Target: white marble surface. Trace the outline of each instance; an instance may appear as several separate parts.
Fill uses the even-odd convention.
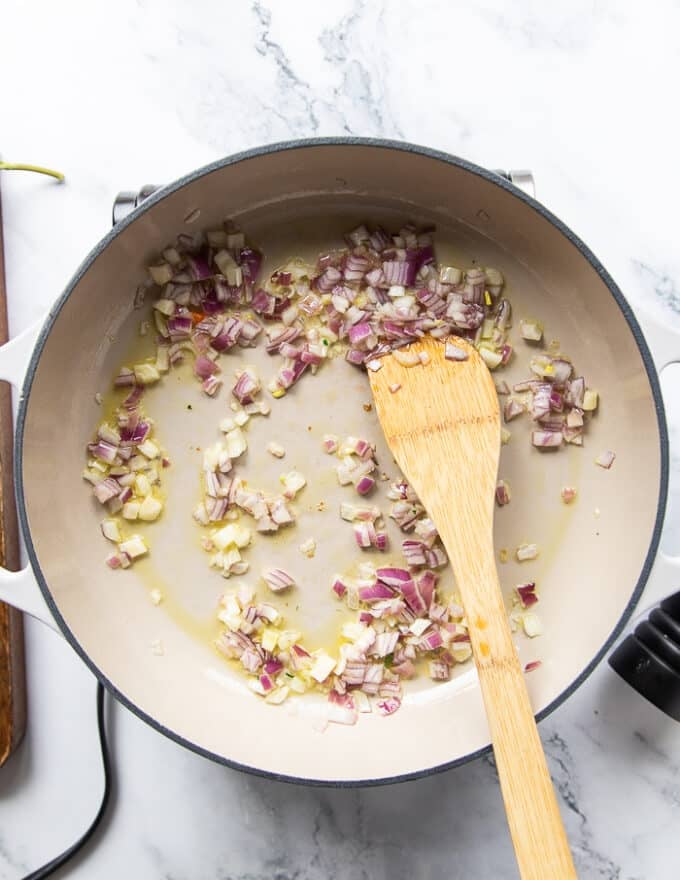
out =
[[[5,159],[50,163],[68,173],[66,187],[24,174],[2,178],[12,330],[15,334],[45,311],[85,253],[107,229],[113,195],[118,189],[172,178],[217,157],[260,143],[301,136],[343,134],[388,136],[424,143],[493,167],[532,167],[541,199],[591,244],[636,306],[645,305],[680,330],[680,252],[677,247],[678,126],[673,87],[680,73],[680,6],[670,0],[644,4],[621,0],[521,1],[365,0],[254,2],[120,0],[115,4],[4,0],[0,30],[0,149]],[[125,876],[176,880],[353,880],[357,878],[513,878],[516,874],[492,767],[488,760],[408,785],[364,791],[306,790],[249,777],[213,765],[166,740],[119,707],[112,708],[110,727],[116,770],[115,796],[106,826],[68,876],[112,880]],[[680,805],[680,727],[637,696],[603,665],[570,701],[540,726],[582,879],[661,880],[677,876]],[[94,721],[94,682],[59,636],[27,621],[30,730],[20,750],[0,773],[0,878],[16,879],[72,842],[95,811],[101,784]],[[665,383],[673,404],[675,486],[680,485],[680,398],[676,376]],[[672,548],[680,543],[680,516],[671,516],[664,541]]]

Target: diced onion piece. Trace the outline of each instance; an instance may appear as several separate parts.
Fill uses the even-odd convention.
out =
[[[528,608],[534,605],[539,601],[535,591],[536,587],[535,582],[531,582],[523,584],[516,585],[515,590],[523,608]]]
[[[117,544],[121,542],[121,537],[118,522],[114,519],[106,519],[102,521],[101,526],[102,533],[108,540]]]
[[[502,507],[508,504],[511,499],[511,494],[510,487],[507,481],[500,479],[497,483],[495,494],[497,504]]]
[[[430,620],[426,618],[418,618],[410,625],[409,630],[410,632],[419,637],[423,635],[424,633],[432,624]]]
[[[479,349],[479,353],[482,358],[489,369],[492,370],[499,366],[503,360],[503,356],[501,352],[494,351],[482,345]]]
[[[583,414],[582,410],[578,408],[574,408],[569,411],[566,418],[566,423],[569,428],[575,428],[582,427],[584,424]]]
[[[353,695],[348,693],[340,695],[334,689],[329,693],[328,704],[328,721],[334,723],[346,725],[354,725],[358,719],[358,714]]]
[[[390,383],[389,388],[390,392],[394,394],[395,393],[402,387],[400,383]]]
[[[302,474],[294,470],[280,475],[279,479],[284,488],[284,494],[287,499],[293,499],[297,494],[306,484],[306,479]]]
[[[230,459],[236,459],[245,452],[247,448],[247,443],[245,435],[238,426],[232,430],[228,431],[225,436],[225,445],[227,453]]]
[[[584,394],[582,406],[582,410],[588,412],[592,412],[596,410],[598,406],[599,396],[596,390],[587,388]]]
[[[340,514],[341,518],[349,522],[360,521],[368,521],[373,522],[380,517],[381,513],[378,507],[366,505],[355,505],[344,502],[340,504]]]
[[[339,444],[339,439],[336,435],[330,434],[326,434],[323,436],[323,440],[322,444],[324,452],[331,454],[335,453],[337,451]]]
[[[167,317],[171,317],[176,312],[176,304],[174,300],[161,298],[154,302],[153,307],[156,310]]]
[[[232,389],[232,393],[242,405],[253,404],[255,397],[261,392],[261,383],[252,367],[246,367],[239,375],[236,383]]]
[[[273,568],[269,568],[262,572],[262,578],[272,592],[280,592],[295,586],[295,581],[288,573],[281,569]]]
[[[612,451],[604,451],[598,455],[598,456],[595,460],[596,464],[605,469],[610,469],[616,457],[615,453]]]
[[[261,638],[261,645],[264,650],[269,652],[273,652],[277,646],[278,638],[278,632],[275,628],[267,627],[262,631]]]
[[[471,643],[462,641],[458,642],[454,641],[450,647],[450,651],[456,662],[461,663],[465,662],[472,656]]]
[[[533,320],[526,320],[520,320],[520,334],[524,340],[535,342],[540,342],[543,336],[543,327],[540,322]]]
[[[311,537],[307,539],[299,546],[300,552],[308,558],[314,557],[316,549],[316,543],[315,539]]]
[[[147,476],[143,473],[139,473],[134,480],[135,492],[139,495],[144,497],[151,493],[151,485]]]
[[[162,502],[152,495],[147,495],[142,502],[139,510],[138,517],[140,520],[149,522],[154,521],[159,517],[163,507]]]
[[[226,236],[226,246],[231,250],[239,250],[245,247],[245,235],[241,232],[229,232]]]
[[[272,690],[265,698],[265,703],[273,705],[279,705],[285,701],[289,694],[290,690],[289,686],[285,685]]]
[[[397,711],[401,705],[401,701],[399,697],[394,696],[378,702],[377,707],[379,714],[384,715],[390,715]]]
[[[142,537],[138,535],[133,535],[128,539],[120,543],[118,546],[120,552],[128,555],[131,559],[135,559],[147,553],[148,549]]]
[[[428,667],[429,677],[434,681],[448,681],[451,676],[451,670],[449,665],[445,662],[441,660],[434,660],[429,662]]]
[[[202,381],[201,386],[202,389],[205,394],[210,397],[214,397],[217,393],[223,384],[222,380],[213,375],[207,377]]]
[[[528,672],[532,671],[541,667],[543,661],[537,660],[539,661],[531,661],[526,664],[524,668],[524,672]]]
[[[555,448],[560,446],[563,441],[563,433],[560,431],[552,431],[538,430],[532,432],[531,437],[532,445],[539,448]]]
[[[366,364],[367,368],[373,372],[376,372],[383,368],[383,363],[381,359],[371,359]]]
[[[159,588],[153,588],[149,594],[152,604],[156,606],[160,605],[163,599],[163,595]]]
[[[406,367],[412,367],[421,363],[418,353],[409,349],[396,349],[391,353],[397,362]]]
[[[445,359],[449,360],[462,362],[467,360],[469,356],[467,352],[462,348],[458,347],[454,343],[447,341],[445,345]]]
[[[538,544],[521,544],[516,549],[515,554],[518,561],[529,561],[537,558],[539,554]]]
[[[121,512],[124,519],[132,521],[138,518],[141,505],[139,502],[128,502],[124,504]]]
[[[461,269],[451,266],[443,266],[440,266],[439,275],[439,279],[442,284],[446,284],[457,285],[461,283],[463,277],[463,273]]]
[[[356,708],[359,713],[369,713],[372,711],[369,697],[360,690],[354,690],[352,695]]]
[[[368,475],[364,474],[355,482],[355,487],[358,494],[363,496],[369,494],[376,484],[376,480]]]
[[[507,423],[509,422],[526,411],[525,405],[513,397],[510,397],[504,405],[503,410],[504,421]]]
[[[309,671],[309,675],[316,681],[320,683],[324,682],[335,668],[336,662],[334,658],[329,655],[324,651],[320,650],[315,653],[314,658],[314,663],[312,667]]]
[[[267,446],[267,451],[273,456],[277,458],[283,458],[285,455],[285,448],[280,444],[272,440]]]
[[[163,262],[154,265],[148,266],[147,270],[151,278],[155,284],[161,287],[169,283],[172,279],[174,274],[172,268],[168,263]]]
[[[159,457],[160,453],[159,447],[151,440],[147,439],[137,446],[138,451],[148,459],[155,459]]]
[[[137,384],[144,385],[152,384],[160,380],[160,373],[154,364],[142,363],[134,365],[134,377]]]
[[[226,550],[229,546],[234,546],[238,548],[244,548],[250,543],[251,537],[251,532],[249,528],[238,523],[230,523],[212,535],[212,541],[219,550]]]
[[[213,259],[221,274],[226,277],[229,271],[234,269],[237,265],[231,253],[227,249],[222,249],[217,251]]]
[[[564,486],[561,491],[561,495],[562,501],[566,504],[571,504],[575,499],[577,495],[577,490],[573,487]]]
[[[543,633],[543,628],[539,616],[534,612],[529,611],[522,614],[521,619],[522,626],[525,634],[531,638],[537,637]]]

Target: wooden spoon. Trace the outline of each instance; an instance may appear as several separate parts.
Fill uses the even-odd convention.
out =
[[[450,559],[468,623],[472,649],[479,676],[508,822],[522,879],[527,880],[560,880],[577,877],[509,624],[494,559],[493,536],[494,499],[500,448],[500,417],[498,400],[492,376],[475,348],[464,339],[449,340],[468,355],[465,361],[445,360],[445,344],[428,336],[410,346],[381,359],[382,367],[369,375],[377,412],[389,446],[406,479],[412,485],[436,525]],[[428,362],[409,368],[398,361],[406,354],[420,354]]]

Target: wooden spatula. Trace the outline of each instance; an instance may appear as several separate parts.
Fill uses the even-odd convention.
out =
[[[413,344],[407,351],[424,355],[425,364],[406,367],[392,354],[382,358],[382,368],[369,374],[377,411],[386,439],[394,457],[435,523],[452,564],[465,613],[488,721],[508,821],[521,876],[525,880],[558,880],[577,877],[518,658],[511,635],[495,563],[492,534],[495,490],[500,448],[500,414],[496,391],[491,375],[477,351],[466,340],[454,339],[450,342],[468,355],[466,361],[445,360],[445,344],[428,336]]]

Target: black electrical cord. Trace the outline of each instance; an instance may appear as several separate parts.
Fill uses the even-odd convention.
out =
[[[103,686],[98,683],[97,688],[97,721],[102,763],[104,774],[104,789],[99,809],[92,822],[84,834],[62,853],[44,865],[25,876],[22,880],[42,880],[51,876],[81,850],[92,836],[103,818],[110,798],[111,788],[111,765],[106,738],[105,723],[105,692]]]

